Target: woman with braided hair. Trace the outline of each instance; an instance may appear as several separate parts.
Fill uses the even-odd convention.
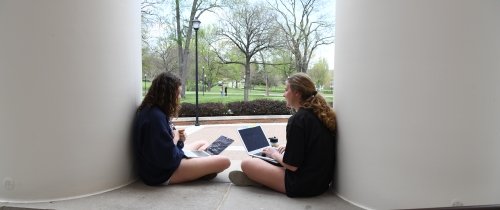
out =
[[[176,76],[166,72],[164,72],[155,77],[149,90],[137,110],[133,127],[133,147],[136,164],[137,172],[142,181],[148,185],[163,185],[180,183],[200,179],[207,179],[214,178],[220,172],[229,167],[230,162],[227,157],[216,155],[189,159],[185,158],[182,148],[184,147],[185,134],[176,130],[171,121],[172,117],[176,117],[180,108],[180,95],[182,88],[180,79]],[[208,146],[207,142],[199,141],[185,145],[186,148],[192,150],[203,150]]]
[[[263,153],[279,162],[283,167],[273,165],[261,159],[255,158],[244,159],[241,165],[242,171],[232,171],[229,175],[230,180],[236,185],[242,186],[263,185],[276,191],[284,193],[290,197],[307,197],[319,195],[325,192],[329,187],[332,181],[335,161],[335,147],[336,125],[335,113],[331,107],[329,107],[325,100],[317,91],[314,84],[309,76],[303,73],[297,73],[286,79],[286,86],[284,94],[288,107],[292,108],[296,112],[289,118],[286,130],[286,134],[287,142],[285,147],[281,147],[277,149],[270,147],[264,149]]]

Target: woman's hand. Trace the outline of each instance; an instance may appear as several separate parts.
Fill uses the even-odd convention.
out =
[[[284,145],[280,145],[277,149],[277,151],[281,154],[283,154],[285,152],[286,148],[286,146]]]
[[[271,147],[267,147],[262,150],[263,152],[266,156],[267,157],[269,157],[275,159],[274,157],[276,156],[273,156],[279,154],[278,150],[274,149],[276,148]]]
[[[287,169],[293,171],[295,171],[299,168],[291,165],[289,165],[283,162],[283,154],[278,150],[280,149],[284,152],[286,146],[282,146],[277,149],[272,147],[267,147],[262,150],[265,155],[266,153],[266,156],[271,158],[277,161],[283,166]]]
[[[178,145],[178,142],[182,142],[184,143],[186,139],[186,136],[184,132],[184,129],[178,129],[180,130],[175,129],[173,131],[172,129],[173,135],[173,140],[174,144]]]
[[[179,129],[178,132],[179,137],[179,141],[185,141],[186,139],[185,129]]]

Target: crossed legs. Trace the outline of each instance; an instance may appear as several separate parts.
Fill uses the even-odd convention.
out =
[[[229,158],[223,156],[215,155],[214,156],[186,159],[182,159],[180,165],[170,178],[170,184],[182,183],[195,180],[203,176],[210,174],[222,172],[230,166],[230,162]],[[195,150],[201,150],[205,149],[208,145],[208,143],[203,141],[198,141],[190,144],[186,144],[184,148]]]
[[[252,180],[274,190],[282,193],[286,193],[285,184],[285,169],[282,167],[278,167],[271,164],[263,160],[256,158],[250,158],[242,161],[241,166],[242,171]]]

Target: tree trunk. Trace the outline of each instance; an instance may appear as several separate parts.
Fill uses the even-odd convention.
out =
[[[263,70],[265,77],[265,96],[269,96],[269,77],[268,73],[266,69],[266,63],[265,58],[262,52],[259,52],[259,54],[261,58],[263,69]]]
[[[307,48],[310,46],[306,43],[306,49],[302,50],[304,51],[302,57],[301,66],[301,70],[303,73],[307,73],[308,69],[309,57],[311,54]]]
[[[250,58],[247,57],[246,59],[245,68],[245,76],[244,93],[244,100],[245,102],[249,101],[249,94],[251,86],[250,63]]]
[[[187,31],[185,44],[183,50],[182,41],[182,29],[180,23],[180,19],[179,0],[176,0],[176,10],[177,32],[177,39],[179,55],[179,73],[182,85],[182,89],[181,96],[185,97],[186,86],[185,86],[187,75],[187,62],[189,58],[189,48],[192,35],[192,20],[194,19],[197,9],[197,0],[193,0],[193,3],[190,15],[190,17]]]
[[[181,78],[182,86],[182,90],[181,95],[184,99],[185,93],[185,79],[183,80],[183,61],[183,57],[182,38],[182,34],[180,22],[180,5],[179,0],[177,0],[175,1],[176,7],[176,19],[177,39],[178,57],[179,73],[179,77]]]
[[[266,86],[266,90],[265,95],[268,96],[269,96],[269,77],[266,71],[266,76],[265,80]]]
[[[306,72],[303,70],[302,57],[302,56],[300,48],[297,42],[294,46],[293,54],[295,58],[294,60],[295,62],[295,68],[296,72]]]

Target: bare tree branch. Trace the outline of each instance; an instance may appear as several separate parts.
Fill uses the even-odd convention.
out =
[[[314,17],[318,14],[316,6],[321,4],[316,0],[267,0],[268,5],[280,15],[280,27],[284,34],[286,34],[287,46],[294,56],[296,70],[302,72],[307,72],[311,58],[317,48],[322,45],[332,44],[334,41],[334,36],[328,33],[331,28],[333,28],[333,24]]]
[[[234,8],[227,12],[227,16],[221,20],[220,29],[217,33],[238,49],[245,59],[244,64],[240,61],[232,61],[225,60],[219,53],[218,55],[222,62],[226,63],[241,64],[245,65],[245,75],[244,100],[248,101],[249,92],[251,79],[250,70],[250,63],[257,63],[251,59],[258,53],[279,46],[277,35],[279,31],[276,22],[275,14],[261,5],[253,4],[242,4],[240,5],[234,5]]]

